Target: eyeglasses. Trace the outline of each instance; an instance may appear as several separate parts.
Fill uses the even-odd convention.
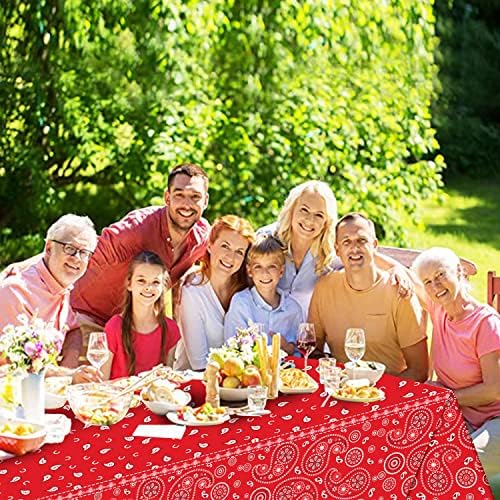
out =
[[[79,249],[70,244],[56,240],[52,239],[52,241],[58,244],[62,245],[63,252],[67,255],[72,256],[76,256],[80,257],[84,261],[88,261],[94,252],[84,249]]]

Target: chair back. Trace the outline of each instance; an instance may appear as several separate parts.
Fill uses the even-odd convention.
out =
[[[379,246],[378,251],[396,260],[401,264],[409,268],[415,259],[422,251],[408,248],[401,248],[385,246]],[[477,268],[474,262],[460,257],[460,262],[467,276],[472,276],[477,274]]]
[[[500,314],[500,276],[496,276],[495,271],[489,271],[487,274],[487,302],[490,306],[495,307]]]

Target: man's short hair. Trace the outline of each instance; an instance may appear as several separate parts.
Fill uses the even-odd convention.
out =
[[[205,184],[208,189],[208,176],[206,172],[199,166],[191,163],[185,163],[176,166],[171,170],[168,176],[167,189],[170,189],[175,177],[181,174],[186,175],[191,178],[192,177],[200,176],[205,180]]]
[[[257,257],[271,255],[276,256],[279,260],[281,265],[285,265],[285,257],[286,247],[280,239],[271,234],[265,234],[257,238],[257,239],[250,247],[248,255],[248,264],[251,265],[253,260]]]
[[[66,214],[57,219],[48,229],[46,236],[46,240],[59,240],[64,238],[65,234],[68,229],[72,230],[76,229],[82,232],[86,232],[92,235],[97,241],[97,234],[93,222],[89,217],[72,214]]]
[[[350,212],[339,219],[335,227],[335,232],[337,236],[338,230],[341,225],[346,223],[353,222],[360,220],[367,222],[370,231],[376,240],[376,235],[375,226],[373,222],[368,218],[364,215],[358,212]]]

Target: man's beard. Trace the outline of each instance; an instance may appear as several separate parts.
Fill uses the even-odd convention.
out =
[[[182,232],[186,233],[196,224],[197,220],[193,220],[192,222],[184,221],[184,217],[176,214],[176,213],[169,209],[168,212],[168,218],[170,223],[174,230],[177,230],[178,232]],[[180,217],[183,222],[178,221]]]

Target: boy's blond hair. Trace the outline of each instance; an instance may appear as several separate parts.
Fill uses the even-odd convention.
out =
[[[256,257],[272,255],[277,256],[282,267],[285,263],[286,246],[275,236],[268,233],[257,238],[255,242],[251,246],[248,255],[248,265],[251,266],[253,261]]]

